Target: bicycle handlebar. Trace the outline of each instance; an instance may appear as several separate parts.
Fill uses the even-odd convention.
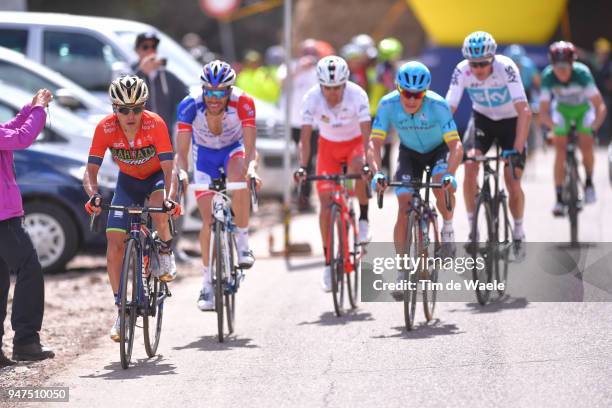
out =
[[[445,183],[429,182],[429,183],[420,181],[413,180],[409,182],[392,181],[385,184],[389,187],[403,187],[415,189],[432,188],[432,189],[443,188]],[[378,208],[382,209],[384,202],[384,191],[378,188],[377,193],[377,200]],[[448,211],[452,210],[450,195],[449,189],[444,191],[445,204]]]
[[[118,211],[125,212],[129,214],[159,213],[166,213],[169,211],[162,207],[150,207],[128,206],[123,206],[102,204],[98,207],[103,211]],[[95,212],[90,215],[90,231],[95,232],[93,233],[99,232],[99,218]],[[175,235],[173,220],[171,216],[169,220],[173,235]]]

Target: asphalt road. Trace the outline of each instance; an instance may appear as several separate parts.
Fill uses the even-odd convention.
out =
[[[172,286],[173,296],[167,304],[159,357],[147,359],[140,337],[136,341],[132,367],[125,371],[120,367],[118,345],[103,337],[96,348],[73,361],[69,369],[48,383],[70,387],[70,406],[92,407],[125,406],[336,406],[564,406],[609,406],[612,402],[612,307],[607,303],[538,303],[515,297],[482,308],[474,301],[439,304],[436,311],[438,319],[426,326],[419,310],[417,330],[404,332],[402,306],[395,303],[362,303],[357,310],[339,319],[334,316],[331,296],[320,291],[321,255],[315,215],[298,217],[292,226],[293,240],[312,243],[313,256],[286,260],[268,256],[268,230],[251,238],[259,259],[238,293],[237,333],[223,344],[217,343],[215,314],[199,312],[195,304],[200,278],[187,278]],[[552,218],[553,195],[551,153],[541,153],[529,162],[524,184],[527,197],[526,229],[528,241],[565,241],[569,235],[567,220]],[[581,213],[581,240],[612,241],[612,195],[603,151],[599,152],[595,180],[600,200]],[[371,209],[371,223],[375,241],[389,241],[395,212],[394,199],[388,195],[385,210]],[[455,225],[458,240],[467,235],[467,223],[460,199]],[[281,228],[271,231],[281,243]]]

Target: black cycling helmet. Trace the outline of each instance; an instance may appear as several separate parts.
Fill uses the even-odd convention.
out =
[[[570,42],[563,41],[559,41],[551,44],[549,48],[548,56],[551,63],[555,63],[562,62],[571,63],[576,60],[576,50],[574,45]]]

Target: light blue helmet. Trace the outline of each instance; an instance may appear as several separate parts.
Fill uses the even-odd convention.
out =
[[[489,33],[482,31],[476,31],[467,36],[464,41],[462,51],[464,57],[469,60],[486,58],[490,58],[494,56],[496,51],[497,45],[493,37]]]
[[[512,44],[505,48],[504,53],[504,55],[512,59],[515,63],[520,61],[522,58],[526,56],[526,50],[520,45],[516,44]]]
[[[409,61],[401,66],[398,70],[396,78],[396,83],[401,89],[418,92],[423,91],[428,89],[431,83],[431,75],[429,70],[423,63],[416,61]]]

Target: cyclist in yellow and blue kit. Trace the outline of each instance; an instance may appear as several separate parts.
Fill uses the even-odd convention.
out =
[[[380,152],[389,131],[390,125],[394,127],[400,139],[399,164],[395,179],[399,181],[421,180],[425,167],[430,165],[434,182],[449,182],[444,188],[451,190],[451,202],[454,208],[454,192],[457,186],[454,174],[462,160],[463,149],[451,111],[444,98],[428,89],[431,82],[431,76],[427,67],[420,62],[410,61],[399,68],[396,77],[397,90],[385,95],[379,104],[373,125],[368,155],[370,167],[376,173],[372,181],[372,188],[375,192],[380,185],[384,188],[387,179],[383,172],[379,170],[381,162]],[[394,231],[394,239],[396,250],[401,251],[405,246],[408,219],[405,215],[410,205],[413,191],[408,188],[397,188],[396,192],[399,205],[398,216]],[[453,212],[448,210],[444,204],[444,191],[437,189],[433,191],[436,197],[438,209],[444,221],[440,236],[443,242],[454,242],[454,233],[452,223]]]

